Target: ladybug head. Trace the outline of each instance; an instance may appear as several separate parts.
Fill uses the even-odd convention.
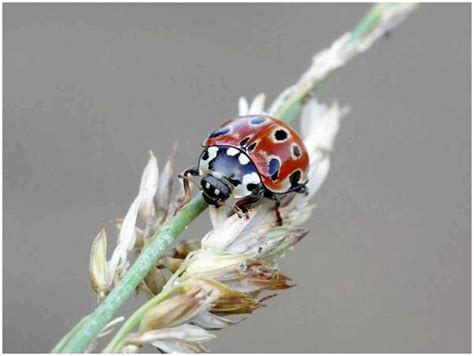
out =
[[[206,202],[211,205],[218,207],[222,206],[229,197],[232,190],[230,186],[221,180],[209,174],[201,179],[201,185],[203,193],[203,197]]]

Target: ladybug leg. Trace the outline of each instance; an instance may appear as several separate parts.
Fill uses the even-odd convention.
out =
[[[277,225],[280,226],[283,224],[283,220],[281,216],[279,208],[280,206],[280,202],[278,198],[277,198],[275,194],[273,197],[274,203],[275,201],[274,208],[277,221]]]
[[[184,192],[184,198],[182,203],[179,208],[181,208],[187,204],[191,199],[192,195],[191,193],[191,189],[188,175],[197,176],[199,175],[199,171],[197,166],[194,166],[186,170],[181,174],[178,174],[178,177],[182,179],[182,181]]]
[[[281,204],[279,199],[276,194],[267,190],[266,195],[266,196],[274,201],[274,209],[277,221],[277,225],[280,226],[283,224],[283,220],[281,216],[279,208]]]
[[[229,214],[229,216],[233,215],[233,213],[236,213],[241,219],[244,215],[247,218],[249,218],[248,212],[251,205],[257,202],[263,198],[263,194],[264,192],[263,190],[260,190],[252,192],[252,194],[241,199],[236,202],[234,207]]]
[[[308,188],[307,188],[306,184],[296,184],[296,185],[290,188],[286,193],[290,193],[294,192],[307,195],[309,194]]]
[[[246,217],[248,219],[249,217],[248,210],[244,208],[239,208],[237,205],[233,207],[228,216],[232,216],[235,213],[240,218]]]

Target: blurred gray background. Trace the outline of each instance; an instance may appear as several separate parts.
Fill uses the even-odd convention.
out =
[[[102,223],[124,215],[137,191],[141,173],[151,148],[163,163],[175,140],[180,141],[176,167],[181,170],[196,162],[203,136],[237,111],[238,96],[252,97],[263,90],[270,99],[298,79],[313,55],[357,22],[370,6],[362,4],[4,4],[4,241],[3,337],[5,352],[47,352],[72,325],[93,308],[95,299],[88,282],[89,248]],[[215,352],[469,352],[471,307],[470,244],[471,49],[470,4],[458,5],[423,5],[386,39],[333,75],[320,92],[322,100],[338,99],[352,107],[337,137],[330,174],[317,198],[318,208],[307,225],[311,232],[281,263],[281,267],[299,286],[283,292],[242,324],[217,333],[219,338],[208,346]],[[209,218],[205,214],[182,236],[200,238],[209,228]],[[144,301],[136,298],[120,312],[127,313]]]

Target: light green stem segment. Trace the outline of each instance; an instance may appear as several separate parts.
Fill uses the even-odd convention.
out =
[[[72,337],[76,332],[82,326],[89,316],[89,315],[82,319],[62,338],[52,350],[51,353],[60,353],[64,346],[69,342]]]
[[[120,306],[124,303],[147,274],[151,268],[155,266],[158,259],[165,252],[176,237],[185,229],[187,225],[206,209],[207,205],[200,195],[194,197],[186,207],[180,210],[174,218],[155,236],[152,239],[148,245],[140,254],[137,259],[120,281],[106,298],[77,330],[60,352],[65,353],[74,353],[83,352],[95,338],[109,321]]]
[[[381,19],[382,13],[386,9],[399,5],[396,3],[379,3],[374,5],[364,18],[360,21],[352,32],[351,37],[349,41],[353,41],[365,36],[377,26],[377,25]]]
[[[173,241],[183,230],[187,225],[206,209],[207,205],[200,194],[193,198],[189,205],[184,208],[158,233],[152,239],[147,247],[141,253],[132,266],[103,302],[90,315],[79,322],[54,348],[52,352],[77,353],[85,351],[123,303],[125,302],[149,271],[168,248]],[[287,103],[274,116],[284,121],[289,122],[295,117],[301,108],[307,95],[321,85],[326,78],[306,86],[289,98]],[[396,6],[395,4],[375,4],[368,13],[355,28],[349,41],[354,41],[366,35],[377,25],[381,18],[382,10],[387,6]],[[122,342],[124,337],[137,323],[136,317],[149,308],[151,302],[158,303],[162,300],[159,295],[139,309],[140,313],[134,312],[134,316],[127,321],[116,336],[104,351],[116,351]]]

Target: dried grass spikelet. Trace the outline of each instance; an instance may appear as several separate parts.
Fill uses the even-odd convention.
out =
[[[183,193],[178,190],[173,199],[173,187],[174,177],[173,170],[177,145],[175,145],[160,175],[158,161],[152,152],[142,174],[138,194],[123,219],[118,217],[112,221],[118,231],[117,245],[108,261],[106,261],[107,236],[104,227],[94,242],[91,250],[90,277],[91,285],[101,301],[121,278],[134,258],[147,243],[150,238],[174,215],[182,197]],[[154,270],[149,273],[138,289],[152,296],[160,292],[166,281],[161,270]]]
[[[92,245],[90,256],[90,278],[91,286],[98,296],[99,300],[103,299],[108,293],[108,281],[107,262],[106,258],[107,246],[107,240],[106,233],[103,227],[96,237]]]
[[[90,256],[90,281],[92,288],[98,297],[98,302],[102,301],[121,278],[133,261],[134,257],[138,255],[153,235],[157,231],[173,217],[183,198],[183,192],[179,189],[173,198],[173,188],[174,176],[173,171],[177,145],[175,145],[160,175],[159,173],[158,160],[150,150],[150,157],[143,171],[138,194],[131,205],[124,218],[117,218],[112,221],[118,231],[117,245],[107,262],[107,234],[103,227],[92,244]],[[162,270],[157,268],[150,271],[137,288],[137,292],[143,292],[151,298],[160,293],[168,280]],[[171,260],[175,254],[178,267],[186,256],[187,252],[196,245],[186,242],[168,253],[164,258],[171,259],[159,265],[163,268],[172,268]],[[104,336],[112,331],[112,326],[124,319],[121,316],[108,325],[87,350],[92,351],[97,344],[97,339]],[[124,351],[133,352],[133,344]]]
[[[309,195],[291,195],[283,199],[280,210],[283,220],[283,226],[277,226],[273,206],[269,201],[263,201],[250,210],[248,219],[234,215],[228,218],[224,208],[209,207],[213,229],[198,243],[194,241],[181,243],[161,258],[158,267],[174,273],[163,288],[162,293],[169,293],[169,297],[147,311],[141,320],[138,330],[127,337],[122,344],[120,352],[136,352],[141,347],[147,345],[155,347],[164,352],[205,352],[202,344],[215,336],[208,331],[224,328],[239,322],[225,317],[231,315],[249,314],[261,307],[269,296],[260,296],[263,292],[283,290],[293,286],[289,277],[278,270],[276,258],[283,255],[300,241],[309,232],[299,226],[309,218],[314,206],[308,202],[319,189],[327,174],[329,167],[329,154],[339,126],[339,120],[348,111],[335,104],[330,106],[319,104],[315,98],[310,98],[306,103],[301,116],[301,133],[310,154],[309,185]],[[239,102],[239,115],[263,113],[264,95],[260,94],[250,105],[242,98]]]
[[[171,327],[183,324],[204,310],[209,308],[213,300],[204,298],[204,293],[200,288],[189,286],[191,287],[184,292],[166,300],[148,311],[140,322],[139,332],[147,332],[151,330],[159,329],[165,327]]]

